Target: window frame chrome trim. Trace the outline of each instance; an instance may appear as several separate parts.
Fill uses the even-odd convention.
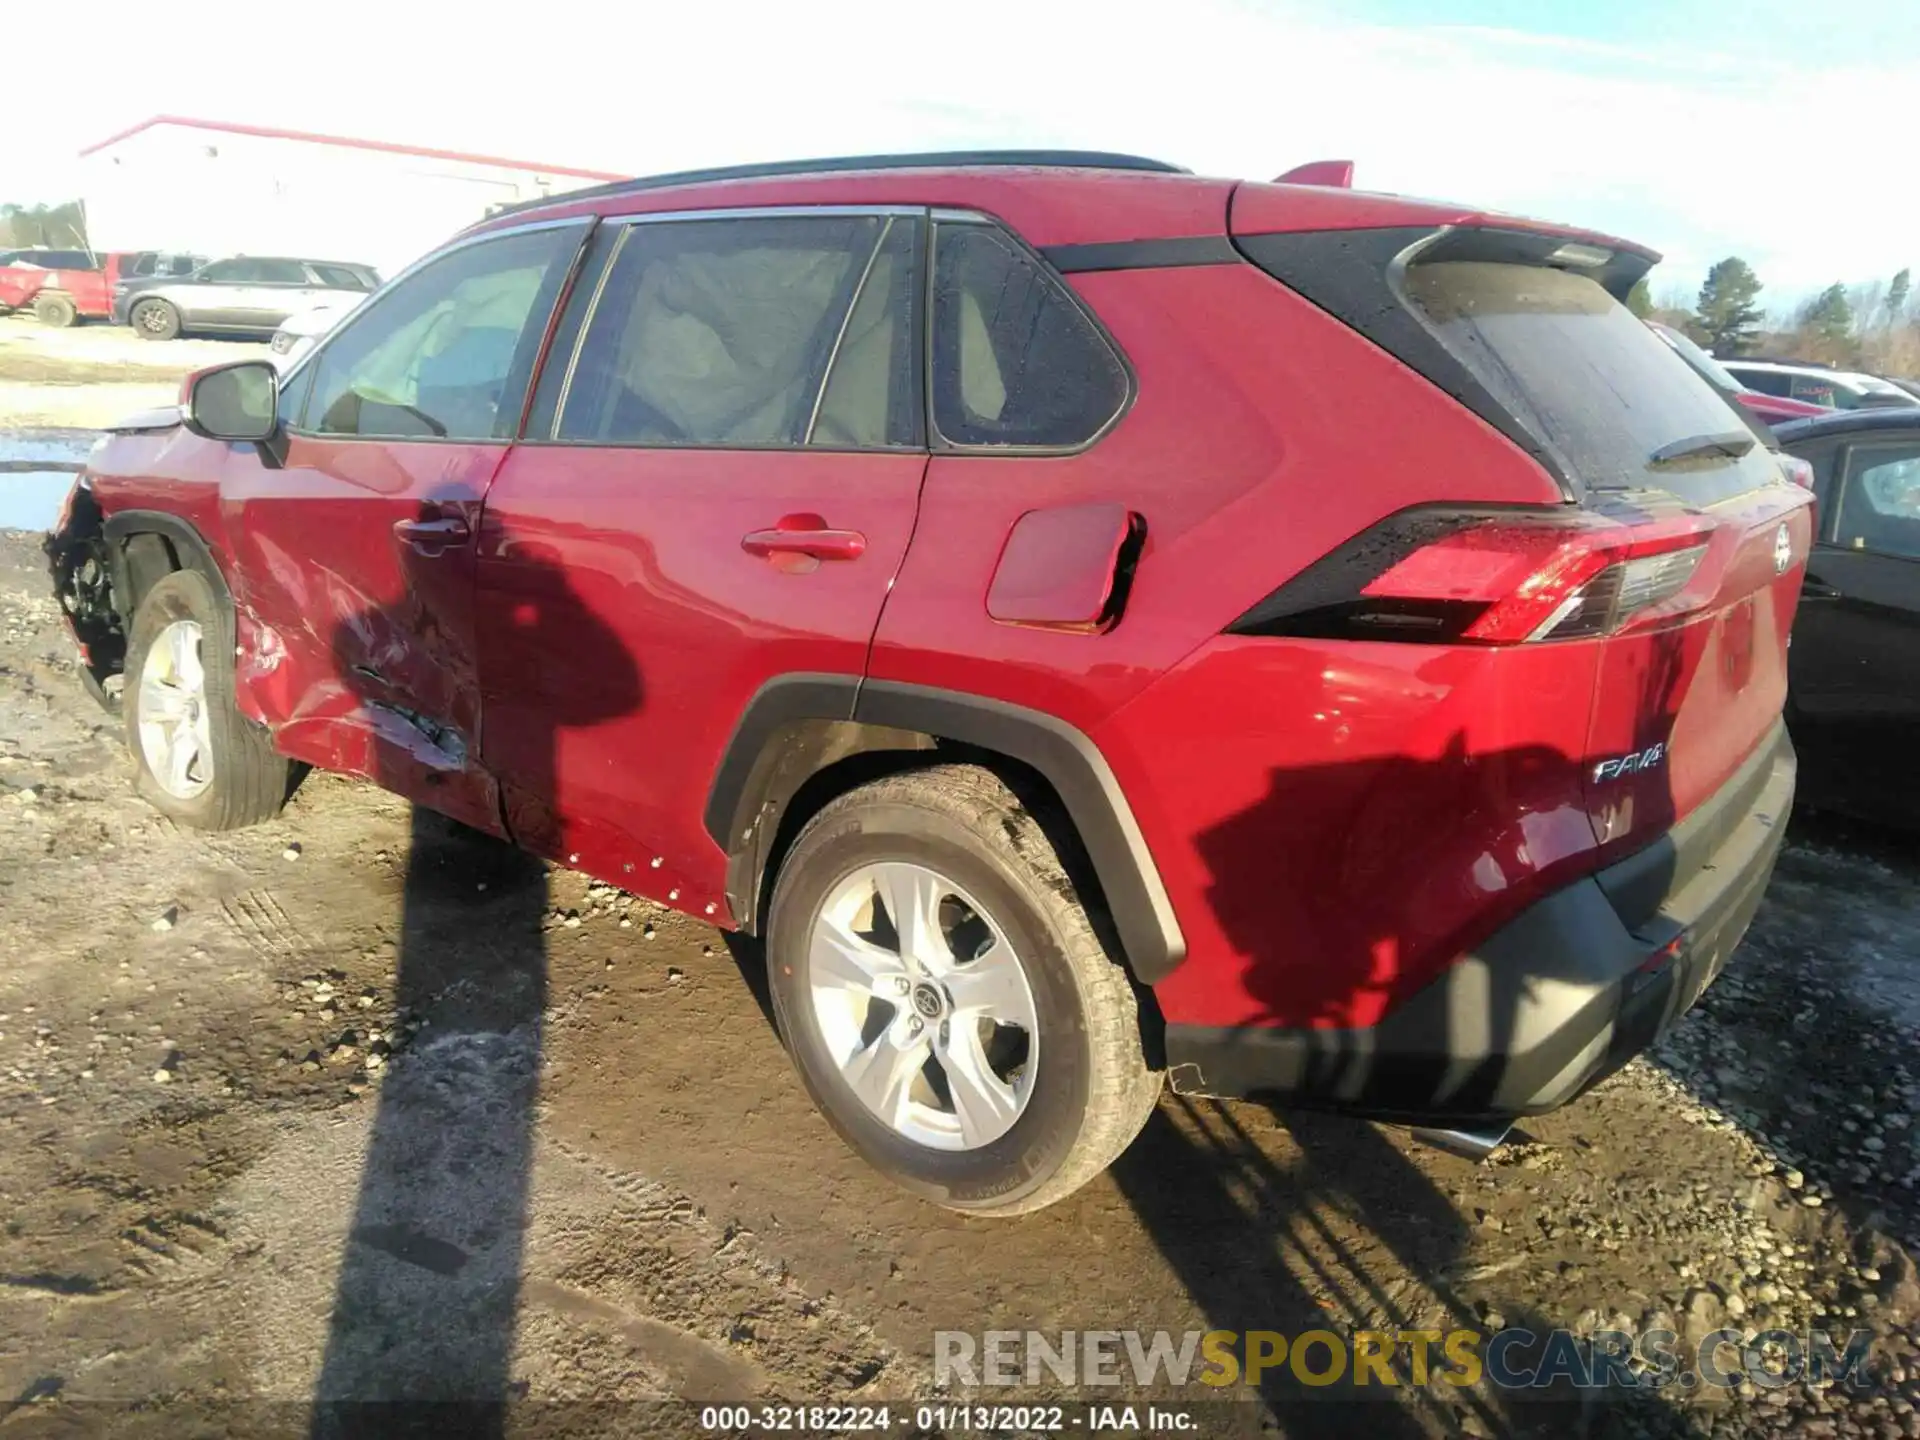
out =
[[[632,232],[630,228],[622,228],[614,239],[596,279],[593,293],[588,298],[554,403],[554,409],[548,425],[548,439],[557,440],[579,360],[584,350],[584,339],[595,316],[615,266]],[[538,375],[529,391],[530,399],[538,384]]]
[[[622,225],[744,219],[883,217],[890,218],[925,216],[930,212],[925,204],[847,204],[797,205],[789,203],[769,206],[736,206],[650,212],[645,211],[601,215],[600,220],[603,225]]]

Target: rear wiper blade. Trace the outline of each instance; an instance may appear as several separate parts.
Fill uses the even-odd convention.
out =
[[[1713,457],[1740,458],[1750,451],[1757,443],[1755,435],[1747,431],[1732,431],[1723,433],[1699,435],[1673,441],[1656,449],[1649,458],[1648,466],[1656,468],[1692,460],[1708,459]]]

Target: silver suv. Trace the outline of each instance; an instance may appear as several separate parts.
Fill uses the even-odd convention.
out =
[[[183,277],[153,277],[116,283],[112,298],[112,321],[130,325],[144,338],[164,341],[189,331],[269,336],[288,316],[322,304],[354,303],[380,286],[379,276],[363,264],[290,258],[244,256],[214,261]]]

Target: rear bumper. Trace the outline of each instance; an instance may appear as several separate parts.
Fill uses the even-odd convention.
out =
[[[1795,784],[1795,754],[1782,723],[1721,789],[1652,846],[1538,901],[1374,1027],[1342,1030],[1168,1025],[1165,1042],[1170,1082],[1176,1093],[1274,1098],[1388,1121],[1459,1125],[1497,1123],[1558,1108],[1628,1061],[1688,1010],[1723,966],[1747,928],[1767,886],[1783,837]]]

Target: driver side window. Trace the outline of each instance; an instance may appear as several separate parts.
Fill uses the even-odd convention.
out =
[[[478,441],[510,438],[516,428],[541,335],[585,224],[505,234],[466,245],[437,258],[379,297],[363,305],[315,358],[313,381],[298,428],[321,435]]]

